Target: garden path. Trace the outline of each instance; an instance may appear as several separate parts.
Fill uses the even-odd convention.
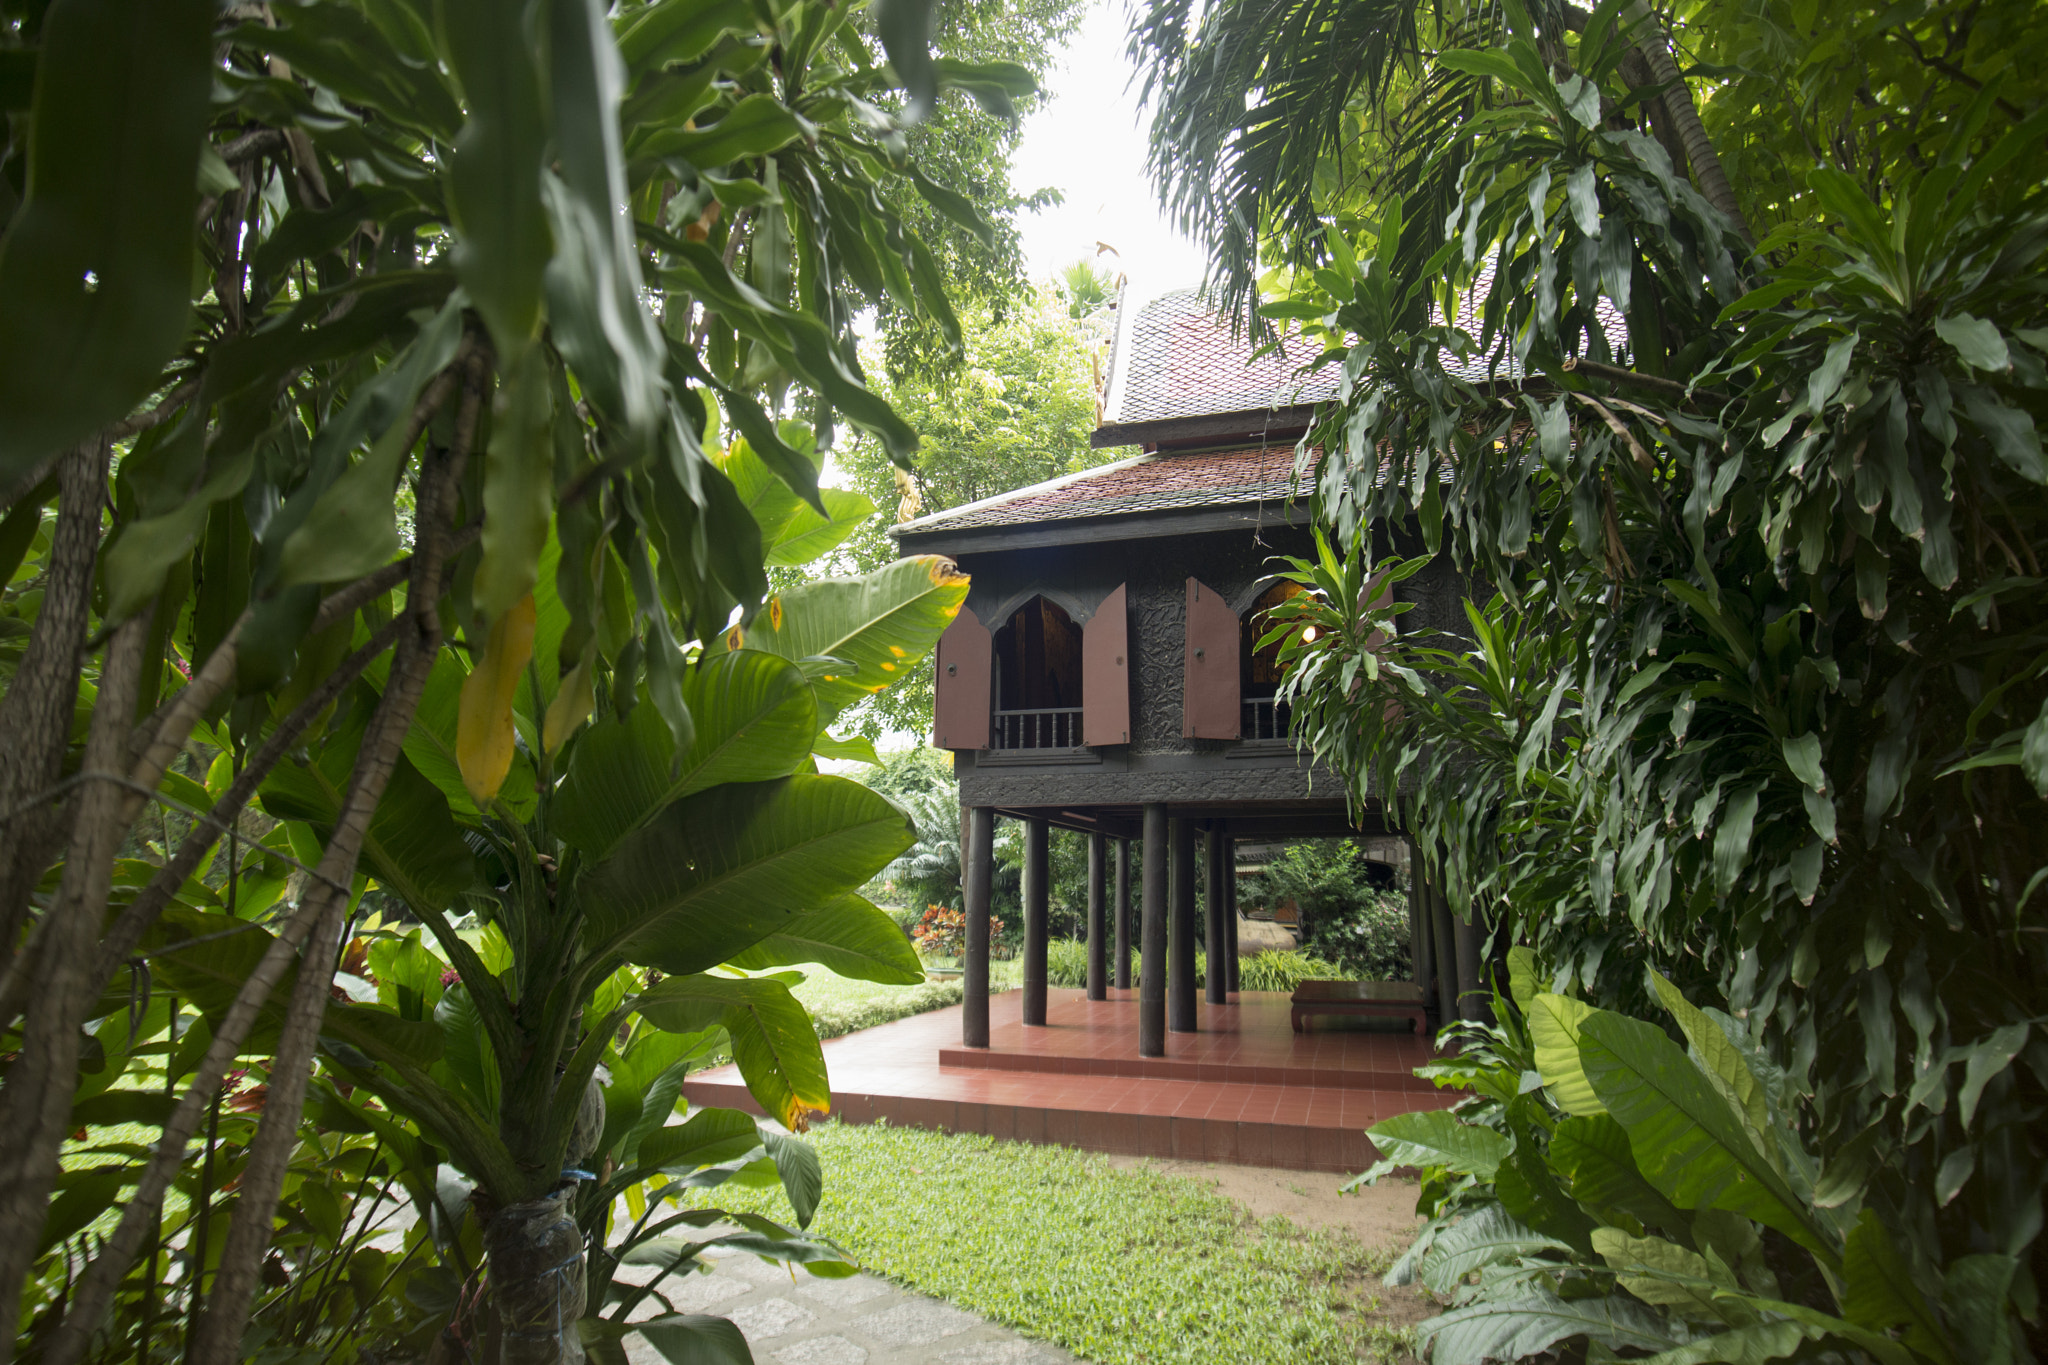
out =
[[[835,1280],[796,1274],[746,1253],[726,1253],[714,1247],[707,1252],[712,1270],[690,1276],[680,1285],[669,1279],[662,1292],[681,1312],[723,1315],[739,1327],[761,1365],[1075,1365],[1076,1356],[933,1298],[906,1291],[877,1276],[866,1274]],[[666,1365],[662,1355],[638,1336],[626,1338],[627,1355],[634,1365]],[[652,1278],[653,1267],[621,1267],[620,1278]],[[643,1317],[662,1311],[650,1301]]]

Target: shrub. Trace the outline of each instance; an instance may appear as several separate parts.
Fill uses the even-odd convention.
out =
[[[1302,950],[1354,970],[1361,979],[1406,980],[1413,978],[1410,925],[1405,895],[1395,891],[1369,890],[1349,904],[1336,906],[1316,918],[1302,945]]]
[[[1049,984],[1066,987],[1081,987],[1086,985],[1087,965],[1087,946],[1085,942],[1068,939],[1054,939],[1048,945],[1047,977]]]
[[[1291,993],[1305,980],[1346,980],[1359,979],[1358,973],[1340,964],[1328,961],[1301,951],[1264,952],[1240,961],[1240,989],[1247,992],[1258,991]]]
[[[964,987],[958,979],[931,982],[889,994],[809,1011],[819,1039],[835,1038],[892,1021],[959,1003],[964,998]]]
[[[941,905],[933,904],[928,907],[912,934],[918,952],[926,956],[959,957],[964,951],[967,920],[964,911]],[[992,916],[990,920],[990,937],[992,942],[1001,934],[1002,925]]]

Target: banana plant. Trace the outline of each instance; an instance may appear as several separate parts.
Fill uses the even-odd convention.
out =
[[[1512,1003],[1495,994],[1496,1025],[1467,1025],[1461,1056],[1429,1071],[1473,1092],[1454,1109],[1401,1115],[1368,1130],[1383,1159],[1352,1184],[1368,1183],[1401,1166],[1423,1172],[1421,1211],[1432,1221],[1387,1278],[1388,1284],[1422,1283],[1453,1306],[1421,1327],[1432,1365],[1540,1358],[1566,1344],[1639,1352],[1661,1365],[1752,1362],[1829,1352],[1894,1365],[1945,1365],[2014,1358],[2014,1336],[2003,1306],[2021,1265],[2012,1254],[1988,1250],[1936,1266],[1915,1258],[1846,1180],[1830,1179],[1787,1120],[1799,1096],[1739,1019],[1691,1004],[1666,978],[1650,973],[1649,989],[1672,1021],[1662,1027],[1544,989],[1533,951],[1517,947],[1508,955]]]

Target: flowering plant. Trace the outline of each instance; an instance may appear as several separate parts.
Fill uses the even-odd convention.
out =
[[[964,910],[931,904],[911,934],[918,953],[927,956],[960,956],[964,951],[967,922]],[[991,942],[1001,933],[1001,922],[991,915],[989,922],[989,933]]]

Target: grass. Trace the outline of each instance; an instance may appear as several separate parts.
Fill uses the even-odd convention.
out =
[[[1412,1336],[1370,1320],[1364,1276],[1382,1273],[1394,1253],[1368,1250],[1347,1233],[1303,1231],[1282,1218],[1257,1221],[1228,1200],[1194,1183],[1143,1168],[1115,1171],[1101,1155],[890,1126],[828,1124],[811,1134],[824,1165],[824,1195],[811,1231],[833,1238],[872,1270],[1105,1364],[1284,1360],[1301,1365],[1401,1358],[1412,1351]],[[789,1218],[780,1192],[726,1189],[715,1192],[721,1204]]]

